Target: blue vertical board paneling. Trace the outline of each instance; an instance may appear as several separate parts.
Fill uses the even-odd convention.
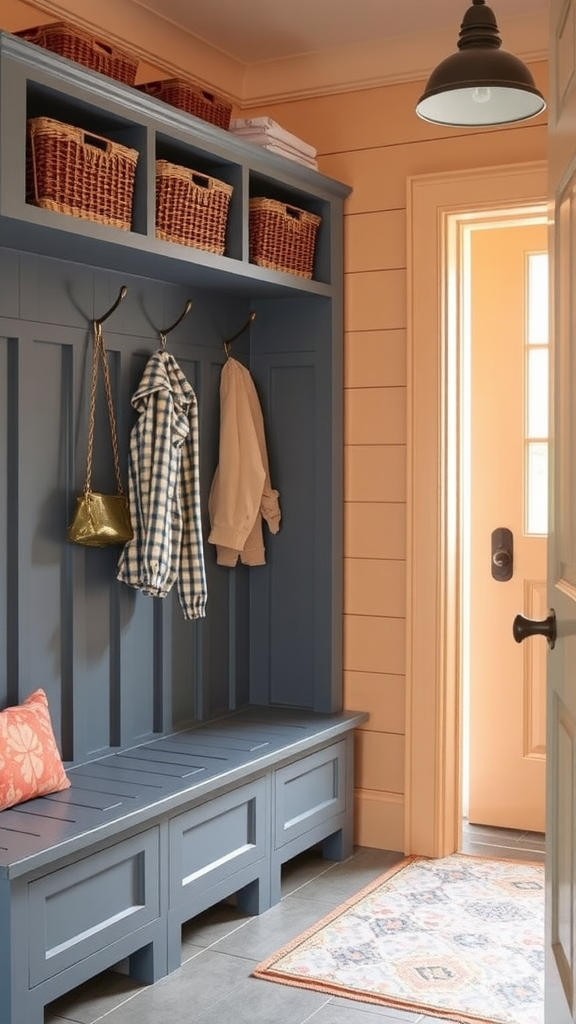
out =
[[[228,666],[232,625],[230,620],[226,576],[216,564],[214,547],[208,541],[210,530],[208,504],[211,482],[218,459],[219,417],[219,389],[221,368],[224,357],[222,345],[217,343],[209,361],[204,365],[200,393],[200,406],[199,415],[201,443],[201,464],[202,514],[205,542],[205,564],[208,594],[207,615],[201,625],[202,643],[202,654],[195,693],[197,717],[207,718],[228,708]]]
[[[281,491],[282,527],[277,537],[265,532],[267,566],[226,568],[216,565],[216,550],[209,542],[208,494],[218,455],[220,373],[225,356],[221,342],[244,322],[249,304],[235,300],[224,310],[218,292],[194,295],[193,312],[167,342],[195,390],[199,403],[202,509],[208,589],[208,615],[195,623],[184,621],[175,591],[163,600],[150,598],[115,580],[119,548],[89,550],[66,542],[66,526],[84,481],[91,349],[89,318],[115,301],[121,283],[129,279],[129,294],[105,328],[125,485],[130,430],[136,418],[130,402],[151,352],[159,345],[158,329],[175,319],[187,296],[186,290],[141,281],[58,261],[22,257],[19,287],[22,307],[39,319],[17,321],[20,337],[4,344],[6,444],[2,454],[7,493],[2,513],[7,524],[17,524],[17,540],[6,558],[6,659],[19,681],[9,697],[7,666],[4,703],[20,698],[40,684],[48,691],[56,727],[67,761],[93,757],[193,721],[216,716],[250,702],[313,707],[319,681],[323,687],[334,666],[326,642],[334,581],[331,567],[333,466],[325,454],[332,426],[330,352],[317,344],[317,335],[325,335],[328,304],[293,299],[256,302],[257,318],[249,334],[238,340],[233,353],[251,368],[264,411],[272,482]],[[105,395],[99,385],[93,485],[104,492],[115,490]],[[10,582],[18,600],[8,603]]]
[[[319,468],[317,464],[315,438],[315,418],[323,412],[316,404],[316,369],[311,363],[312,357],[303,353],[290,357],[286,356],[287,364],[270,368],[268,372],[272,428],[270,432],[279,449],[277,477],[282,499],[282,530],[269,544],[269,572],[268,601],[270,612],[270,700],[272,704],[289,703],[299,707],[310,708],[313,702],[315,661],[314,648],[317,625],[315,610],[322,581],[315,572],[315,481]],[[280,433],[292,443],[280,446]]]
[[[88,318],[93,315],[94,274],[89,268],[55,260],[31,257],[21,257],[21,274],[20,278],[21,300],[21,318],[45,325],[75,327],[82,331],[86,330]]]
[[[16,677],[10,663],[10,654],[8,642],[8,610],[11,604],[8,584],[13,582],[13,574],[9,574],[8,568],[12,550],[8,535],[8,479],[10,427],[9,422],[10,409],[9,398],[10,391],[9,380],[9,349],[15,342],[4,335],[0,335],[0,579],[2,583],[0,590],[0,649],[2,661],[0,668],[0,700],[3,706],[10,701]]]
[[[248,702],[249,651],[247,625],[249,610],[249,580],[241,567],[232,569],[216,565],[216,548],[208,542],[205,546],[205,559],[208,589],[207,617],[202,624],[202,649],[201,672],[197,694],[198,713],[203,719],[216,716],[229,709],[239,707]],[[222,365],[225,357],[222,341],[236,332],[247,318],[247,307],[235,303],[225,317],[222,309],[218,309],[217,339],[215,353],[202,376],[200,424],[203,439],[201,456],[204,530],[206,540],[210,532],[208,501],[212,479],[218,462],[219,421],[220,415],[220,380]]]
[[[65,760],[75,763],[252,703],[334,711],[331,694],[339,695],[339,632],[333,628],[340,609],[341,583],[334,557],[341,541],[331,524],[338,521],[338,462],[342,440],[334,424],[333,355],[325,339],[331,332],[330,303],[306,298],[224,298],[218,290],[197,291],[62,261],[0,251],[18,301],[7,304],[16,317],[0,316],[3,436],[0,446],[0,468],[5,492],[0,501],[0,525],[8,542],[2,555],[2,705],[16,702],[37,686],[45,687]],[[111,307],[124,283],[129,293],[104,327],[125,486],[130,432],[136,416],[130,402],[150,355],[160,344],[159,331],[174,322],[189,297],[194,300],[191,313],[166,341],[198,395],[202,512],[208,595],[207,618],[192,622],[183,619],[175,588],[166,599],[151,598],[116,581],[119,548],[89,549],[67,543],[66,528],[85,476],[91,350],[90,319]],[[218,456],[221,369],[225,358],[223,342],[242,326],[252,308],[257,314],[253,326],[234,343],[233,355],[250,367],[264,411],[272,484],[279,489],[283,524],[277,537],[264,528],[267,564],[258,568],[217,566],[215,547],[209,543],[208,495]],[[107,493],[116,490],[105,395],[99,383],[92,486]]]
[[[339,696],[341,681],[341,629],[332,634],[332,621],[341,615],[340,558],[334,554],[342,548],[339,527],[341,495],[341,416],[334,415],[333,374],[334,354],[325,340],[331,333],[331,305],[300,300],[287,303],[263,302],[259,307],[250,362],[264,411],[272,482],[280,492],[282,523],[277,537],[265,532],[267,566],[251,576],[252,698],[256,703],[287,704],[314,710],[333,710],[332,701]]]
[[[229,678],[230,700],[235,708],[240,708],[251,701],[252,660],[254,651],[250,641],[250,626],[252,611],[250,592],[251,570],[242,566],[235,577],[230,581],[229,594],[229,607],[234,610],[234,646],[230,648],[229,669]]]
[[[19,410],[19,363],[18,358],[19,344],[18,331],[20,324],[14,324],[11,331],[9,321],[7,327],[8,333],[6,351],[6,444],[5,525],[6,577],[5,603],[6,613],[6,677],[4,683],[6,698],[9,702],[17,702],[19,695],[20,660],[19,624],[20,582],[19,564],[20,558],[19,511],[20,494],[18,466]]]
[[[203,717],[200,695],[204,654],[205,618],[190,622],[185,620],[178,601],[174,599],[163,613],[166,627],[164,632],[166,653],[178,652],[172,657],[165,679],[173,684],[167,687],[173,695],[172,713],[178,722],[190,722]],[[173,354],[194,391],[198,405],[198,425],[200,445],[200,476],[204,533],[206,537],[207,469],[205,465],[205,432],[200,411],[209,400],[209,395],[204,396],[204,378],[209,376],[202,372],[202,366],[213,357],[205,342],[206,332],[199,324],[201,300],[195,296],[192,308],[177,335],[168,335],[166,342],[168,350]],[[215,408],[216,395],[212,395],[212,408]]]
[[[19,292],[20,270],[20,257],[17,252],[10,250],[3,250],[0,255],[0,316],[12,318],[18,318],[20,314],[20,296]]]
[[[112,747],[132,745],[159,731],[168,731],[214,711],[221,714],[238,700],[230,688],[230,602],[227,576],[223,573],[211,595],[211,651],[204,648],[205,621],[185,622],[174,590],[166,599],[153,599],[115,580],[120,548],[91,549],[67,543],[66,530],[76,498],[84,484],[91,354],[90,317],[104,312],[116,298],[121,284],[128,280],[128,296],[104,327],[125,486],[130,429],[136,419],[130,401],[149,357],[160,342],[158,331],[173,323],[188,295],[183,289],[129,278],[55,260],[23,257],[15,264],[10,251],[1,251],[26,319],[2,319],[2,434],[0,460],[3,481],[0,520],[4,536],[12,541],[2,546],[2,704],[14,703],[39,685],[47,690],[56,731],[68,762],[101,755]],[[202,503],[205,533],[208,527],[207,496],[217,457],[219,368],[224,356],[218,331],[204,329],[201,344],[190,343],[179,328],[173,337],[174,353],[201,400]],[[115,488],[105,396],[99,384],[92,486],[105,492]],[[205,327],[217,319],[218,296],[196,298],[194,308]],[[206,549],[208,574],[215,578],[214,551]]]
[[[129,738],[138,737],[140,741],[154,732],[156,670],[161,637],[155,622],[154,601],[150,598],[145,598],[134,589],[115,581],[115,575],[121,548],[114,548],[114,586],[118,593],[121,628],[119,640],[120,675],[119,714],[111,716],[123,726],[115,739],[116,745],[125,746]],[[130,287],[129,294],[117,311],[119,323],[114,325],[125,332],[117,337],[112,334],[113,321],[104,326],[108,347],[112,344],[118,347],[122,360],[120,400],[115,407],[124,411],[118,424],[124,450],[122,458],[124,484],[127,488],[127,466],[129,435],[135,419],[131,398],[138,385],[150,354],[157,345],[157,339],[143,336],[147,326],[134,318],[139,316],[134,310],[140,310],[139,297],[134,295],[134,288]],[[111,290],[107,302],[113,302],[117,295]],[[148,324],[147,329],[149,336],[152,330]],[[156,310],[156,317],[162,314]],[[106,302],[101,308],[106,309]]]
[[[20,574],[18,607],[20,677],[28,692],[38,686],[44,687],[54,711],[55,724],[60,728],[60,715],[67,720],[67,713],[61,706],[60,695],[69,683],[71,637],[68,625],[72,617],[70,594],[70,553],[62,542],[62,520],[67,514],[67,489],[71,413],[72,335],[69,331],[67,339],[55,326],[44,325],[40,335],[38,325],[24,325],[19,339],[18,434],[18,488],[19,562],[29,570]],[[64,735],[71,724],[66,721]]]

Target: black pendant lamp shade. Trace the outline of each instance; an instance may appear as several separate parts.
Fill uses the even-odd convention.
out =
[[[511,123],[534,117],[546,108],[545,100],[536,87],[530,71],[520,59],[501,49],[501,41],[495,15],[483,0],[474,0],[462,21],[457,51],[440,63],[430,76],[424,93],[416,104],[416,112],[422,119],[439,124],[470,127]]]

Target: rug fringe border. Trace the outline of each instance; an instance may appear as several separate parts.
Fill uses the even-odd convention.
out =
[[[460,1024],[499,1024],[493,1019],[438,1009],[423,1003],[408,1002],[396,998],[367,993],[335,985],[328,982],[283,974],[272,967],[273,963],[293,950],[340,916],[396,874],[414,862],[436,859],[415,854],[404,857],[327,914],[256,966],[251,973],[252,978],[279,983],[289,986],[317,991],[333,996],[410,1011],[423,1012],[430,1016]],[[459,852],[460,856],[483,861],[499,860],[509,863],[517,863],[515,858],[495,857]],[[522,861],[525,866],[544,866],[538,861]]]

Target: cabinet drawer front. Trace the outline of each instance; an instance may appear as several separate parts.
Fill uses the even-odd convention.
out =
[[[35,985],[159,917],[159,829],[153,829],[79,861],[28,884],[30,986]]]
[[[279,848],[296,837],[345,810],[345,774],[346,747],[343,741],[275,771],[275,849]]]
[[[176,817],[170,823],[170,907],[177,907],[200,886],[204,889],[264,856],[266,851],[265,827],[266,807],[266,789],[264,779],[242,787]]]

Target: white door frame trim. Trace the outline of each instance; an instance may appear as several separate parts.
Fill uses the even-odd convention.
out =
[[[460,585],[459,428],[459,292],[454,254],[458,253],[461,225],[484,211],[492,217],[499,211],[518,214],[545,203],[548,191],[545,161],[413,177],[408,178],[407,213],[408,241],[408,360],[407,619],[405,852],[434,857],[444,856],[458,849],[460,822]]]

